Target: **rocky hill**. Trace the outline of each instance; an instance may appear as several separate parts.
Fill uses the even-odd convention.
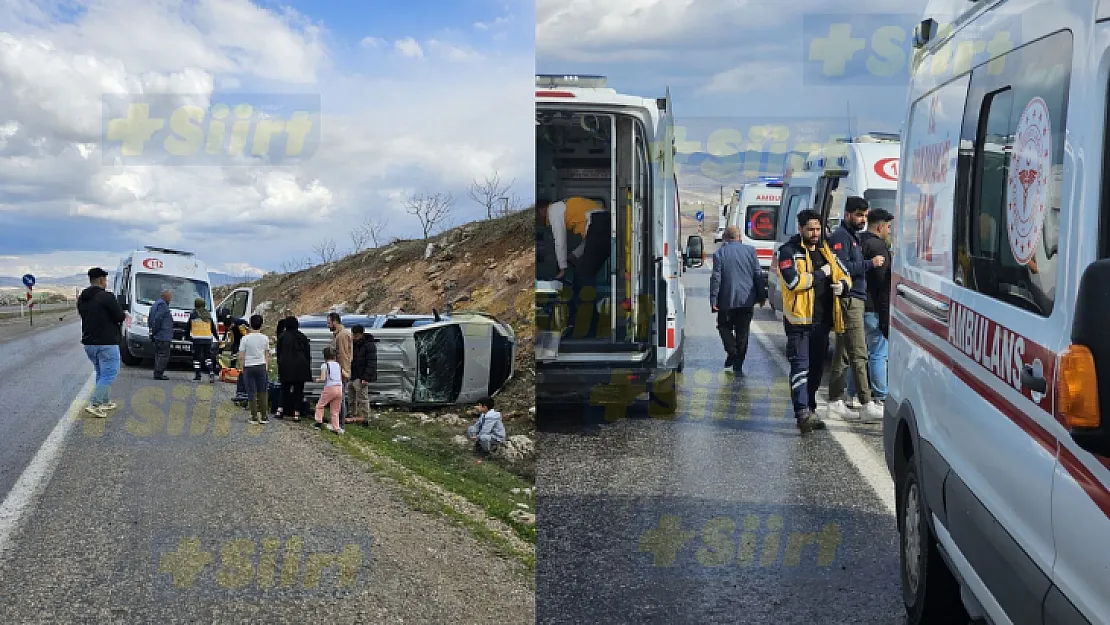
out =
[[[347,256],[337,261],[288,274],[269,274],[254,282],[215,288],[214,298],[218,303],[233,287],[246,285],[254,287],[254,303],[269,311],[266,325],[272,333],[278,314],[287,309],[296,315],[323,314],[330,310],[361,314],[450,312],[468,310],[484,311],[511,325],[517,335],[517,374],[502,392],[498,406],[506,416],[527,417],[534,404],[534,346],[533,295],[535,268],[535,207],[502,218],[466,224],[425,240],[404,240]]]

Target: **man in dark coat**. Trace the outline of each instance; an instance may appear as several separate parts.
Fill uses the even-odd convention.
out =
[[[98,266],[88,270],[90,285],[79,296],[77,306],[82,323],[82,343],[87,356],[94,366],[96,374],[95,389],[85,410],[96,417],[107,418],[108,412],[118,406],[109,399],[111,386],[118,374],[120,363],[120,346],[122,341],[120,324],[125,321],[126,315],[114,295],[106,290],[108,273]]]
[[[169,304],[172,300],[172,289],[163,286],[160,299],[156,301],[149,311],[148,320],[148,325],[155,352],[155,360],[153,378],[157,380],[168,380],[165,371],[169,364],[171,347],[174,330],[172,314]]]
[[[353,408],[354,416],[346,421],[359,421],[364,425],[369,425],[370,413],[369,384],[377,380],[377,361],[375,340],[373,336],[365,331],[364,326],[356,325],[351,328],[353,340],[353,352],[351,368],[351,378],[347,386],[348,402]]]
[[[276,343],[276,352],[279,380],[281,387],[281,405],[278,409],[276,416],[281,418],[283,414],[292,414],[295,421],[299,421],[301,411],[304,406],[304,385],[312,380],[311,362],[312,358],[310,341],[299,329],[299,322],[296,317],[290,316],[282,320],[283,330]]]

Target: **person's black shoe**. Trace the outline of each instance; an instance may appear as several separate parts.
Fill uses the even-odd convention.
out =
[[[155,374],[153,377],[154,380],[157,380],[164,381],[171,379],[163,374]]]
[[[825,423],[813,412],[811,411],[803,417],[797,418],[797,427],[803,435],[816,430],[822,430],[826,428]]]

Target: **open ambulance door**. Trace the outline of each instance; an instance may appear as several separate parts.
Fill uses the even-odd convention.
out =
[[[235,318],[242,318],[246,319],[253,310],[253,288],[249,287],[245,287],[234,290],[226,296],[216,308],[216,314],[218,326],[218,331],[222,337],[225,333],[226,329],[222,320],[224,316],[225,311]]]
[[[849,175],[847,170],[826,170],[818,179],[815,186],[814,207],[820,213],[822,226],[821,241],[825,240],[829,232],[829,220],[837,217],[836,211],[837,205],[844,200],[837,191],[839,189],[841,180]]]

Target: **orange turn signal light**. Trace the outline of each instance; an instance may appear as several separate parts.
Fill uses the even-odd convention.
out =
[[[1101,422],[1099,402],[1097,373],[1091,351],[1085,346],[1072,344],[1061,354],[1057,378],[1057,415],[1067,428],[1098,428]]]

